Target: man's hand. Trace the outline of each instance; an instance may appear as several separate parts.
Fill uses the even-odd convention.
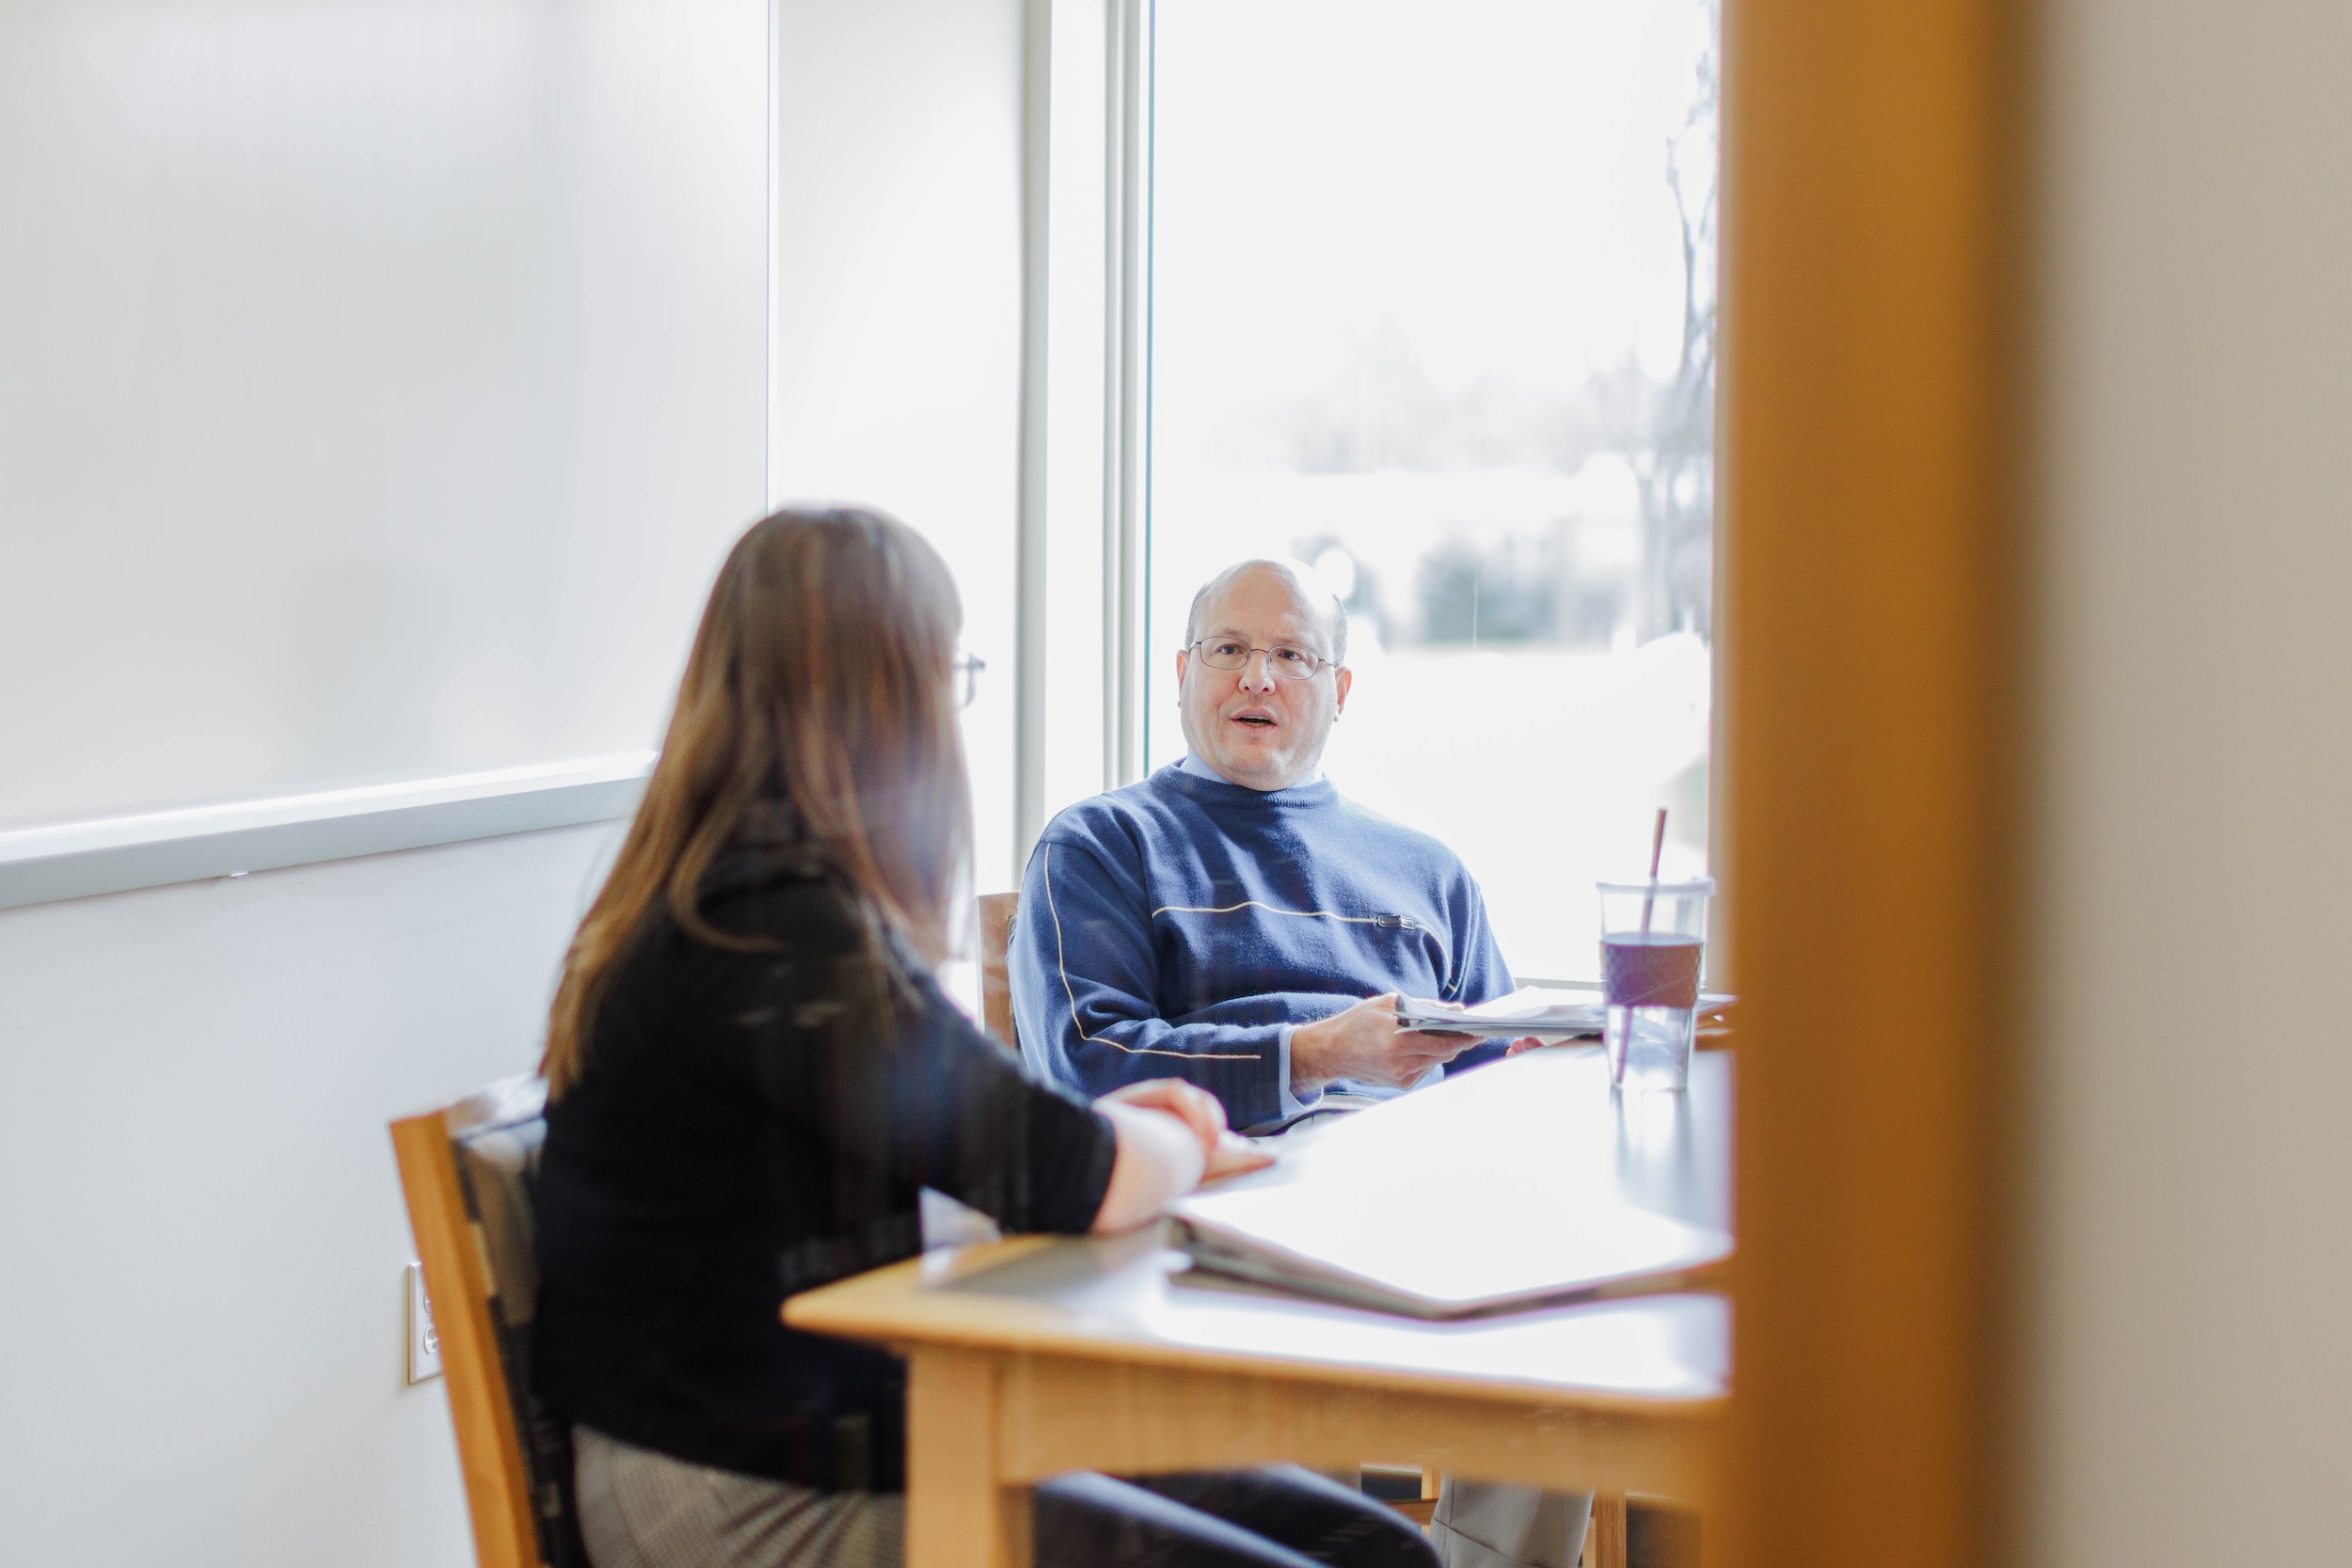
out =
[[[1404,1087],[1478,1042],[1476,1036],[1416,1031],[1399,1027],[1396,1017],[1398,995],[1387,992],[1358,1003],[1333,1017],[1295,1027],[1291,1038],[1292,1089],[1295,1094],[1310,1093],[1342,1078],[1377,1085]]]

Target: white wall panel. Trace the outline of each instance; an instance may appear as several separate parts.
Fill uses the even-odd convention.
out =
[[[716,555],[763,500],[767,14],[763,0],[20,0],[0,8],[0,828],[545,762],[653,744]]]
[[[2352,10],[2334,0],[2056,0],[2042,25],[2041,568],[2035,632],[2042,712],[2038,871],[2039,1048],[2027,1069],[2035,1221],[2026,1401],[2031,1560],[2070,1568],[2340,1564],[2352,1539],[2352,1069],[2339,991],[2352,941]]]
[[[403,1386],[403,1265],[413,1254],[385,1123],[534,1063],[557,963],[620,830],[608,823],[0,911],[0,1560],[111,1568],[458,1568],[473,1560],[443,1383]]]

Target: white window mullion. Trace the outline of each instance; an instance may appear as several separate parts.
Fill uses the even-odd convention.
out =
[[[1148,214],[1140,94],[1128,89],[1148,77],[1148,13],[1136,0],[1029,0],[1025,125],[1026,203],[1024,451],[1016,852],[1021,863],[1057,809],[1135,776],[1141,759],[1144,534],[1144,245],[1138,230]]]
[[[1022,360],[1015,620],[1014,875],[1017,879],[1044,822],[1049,692],[1051,565],[1049,437],[1050,428],[1053,201],[1054,0],[1025,0],[1023,10],[1022,160]]]
[[[1110,91],[1106,119],[1105,426],[1104,542],[1104,787],[1135,782],[1143,773],[1146,619],[1150,244],[1151,43],[1153,0],[1109,0],[1106,67]]]

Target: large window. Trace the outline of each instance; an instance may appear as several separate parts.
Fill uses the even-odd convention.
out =
[[[1300,560],[1349,605],[1354,693],[1325,762],[1343,793],[1454,846],[1484,885],[1506,954],[1520,974],[1582,978],[1597,970],[1594,879],[1642,870],[1656,806],[1670,807],[1669,870],[1706,865],[1710,658],[1717,7],[1708,0],[1159,0],[1152,77],[1146,749],[1152,767],[1183,754],[1171,665],[1194,587],[1230,560],[1263,554]]]

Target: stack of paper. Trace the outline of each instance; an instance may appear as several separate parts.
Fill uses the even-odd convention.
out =
[[[1528,987],[1496,999],[1471,1006],[1438,1000],[1401,998],[1398,1005],[1398,1021],[1406,1026],[1430,1032],[1472,1034],[1488,1037],[1530,1037],[1557,1039],[1602,1033],[1604,1007],[1599,990]],[[1727,994],[1703,993],[1698,1000],[1701,1014],[1716,1013],[1736,1000]]]

